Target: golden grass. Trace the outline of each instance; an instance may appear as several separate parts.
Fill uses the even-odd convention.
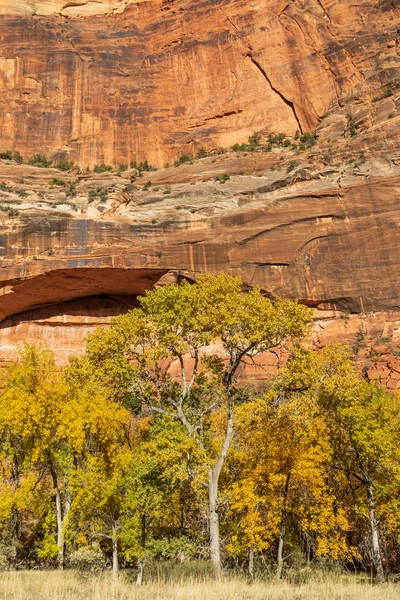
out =
[[[354,580],[346,581],[346,578],[324,579],[300,585],[291,585],[284,582],[278,583],[273,582],[248,584],[244,581],[231,579],[206,582],[187,582],[176,584],[150,583],[138,589],[133,585],[120,581],[115,583],[108,577],[94,579],[84,582],[80,580],[71,572],[60,573],[56,572],[38,572],[12,572],[0,574],[0,600],[172,600],[398,600],[400,596],[400,585],[393,584],[373,585],[369,583],[358,583]]]

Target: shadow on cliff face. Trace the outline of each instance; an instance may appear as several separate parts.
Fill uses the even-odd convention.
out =
[[[18,327],[25,323],[33,323],[49,326],[63,326],[96,325],[108,324],[111,318],[118,316],[138,306],[137,295],[102,294],[94,296],[87,296],[36,308],[19,313],[8,317],[0,323],[0,331],[12,327]]]
[[[0,325],[0,362],[15,358],[15,354],[19,346],[25,342],[48,346],[54,352],[56,361],[59,365],[67,363],[69,355],[81,354],[85,346],[85,339],[96,327],[108,325],[112,318],[124,313],[138,305],[138,296],[158,286],[176,282],[178,276],[173,272],[158,269],[78,268],[76,269],[60,269],[23,281],[8,282],[3,288],[3,293],[0,297],[0,314],[2,318]]]
[[[174,272],[158,269],[92,268],[59,269],[41,274],[26,280],[15,280],[4,282],[0,299],[0,320],[32,310],[63,303],[80,298],[96,296],[120,297],[119,303],[131,307],[131,299],[141,295],[159,285],[176,282],[177,276]]]
[[[6,318],[0,324],[0,363],[14,358],[19,347],[24,343],[34,344],[49,347],[54,353],[57,364],[67,364],[69,356],[82,354],[85,344],[85,339],[96,327],[108,326],[112,318],[124,313],[138,305],[137,295],[118,295],[104,294],[79,298],[38,308],[34,308]]]

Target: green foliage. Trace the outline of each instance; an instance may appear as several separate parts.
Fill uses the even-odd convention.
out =
[[[282,145],[286,137],[286,134],[282,133],[270,133],[268,136],[268,141],[271,146],[278,146]]]
[[[65,171],[71,171],[75,169],[76,167],[75,163],[73,161],[63,160],[58,162],[54,165],[58,170]]]
[[[53,186],[57,186],[61,187],[67,185],[64,183],[66,182],[62,180],[57,178],[53,178],[49,181],[49,185]]]
[[[291,144],[285,133],[269,133],[267,139],[267,143],[265,144],[262,143],[262,138],[260,133],[255,132],[252,136],[249,137],[248,143],[236,144],[232,146],[232,150],[239,152],[270,152],[273,147],[289,147]]]
[[[200,276],[195,286],[184,282],[178,286],[166,286],[140,299],[141,308],[132,311],[116,319],[108,332],[100,331],[89,338],[87,347],[89,359],[98,374],[103,373],[107,379],[122,369],[120,383],[128,376],[130,394],[135,389],[130,378],[137,373],[141,377],[141,367],[157,358],[167,358],[172,355],[179,356],[184,352],[193,351],[197,356],[201,348],[222,337],[224,350],[231,356],[239,349],[245,355],[247,351],[252,353],[264,351],[269,347],[278,346],[291,336],[296,337],[306,334],[310,311],[303,306],[283,299],[274,304],[262,296],[259,289],[255,289],[246,294],[242,292],[240,280],[222,274],[217,276]],[[160,385],[172,386],[171,391],[175,388],[174,381],[160,371]],[[139,358],[132,349],[135,345],[144,348]],[[144,402],[149,400],[140,392]],[[204,372],[195,375],[204,378]],[[131,362],[137,359],[136,366]]]
[[[304,134],[300,136],[300,143],[304,145],[306,149],[307,148],[310,148],[314,146],[317,142],[316,136],[314,132],[305,132]]]
[[[393,92],[392,87],[389,87],[380,94],[376,96],[372,99],[373,102],[377,102],[381,100],[392,96],[393,94]]]
[[[8,160],[16,162],[18,164],[22,164],[23,162],[23,158],[19,151],[13,150],[9,150],[5,152],[0,152],[0,159],[4,160]]]
[[[149,163],[147,160],[139,162],[138,164],[135,160],[130,163],[130,168],[133,168],[138,170],[139,176],[141,176],[145,172],[156,171],[157,169],[151,165]]]
[[[43,154],[35,154],[30,160],[29,158],[29,163],[30,165],[42,168],[48,168],[52,166],[53,161],[49,159]]]
[[[10,217],[14,217],[19,216],[20,212],[19,210],[11,206],[7,205],[0,205],[0,210],[5,213]]]
[[[224,183],[230,179],[230,175],[226,173],[224,173],[216,176],[215,181],[222,183]]]
[[[104,555],[99,546],[94,544],[92,547],[84,547],[74,551],[69,556],[69,567],[74,570],[79,572],[84,578],[89,575],[98,576],[107,569],[107,562]]]
[[[38,528],[41,534],[41,538],[37,545],[37,556],[41,559],[55,561],[58,554],[58,548],[56,540],[56,530],[57,528],[55,511],[49,510],[40,521]]]
[[[175,159],[174,166],[176,167],[182,165],[182,164],[191,163],[194,159],[193,155],[189,153],[190,154],[181,154],[179,158],[176,161]]]
[[[76,192],[74,184],[71,183],[68,188],[65,192],[67,198],[71,198],[76,197]]]
[[[0,190],[2,191],[9,192],[13,192],[13,188],[7,184],[3,181],[1,182],[0,183]]]
[[[206,157],[210,155],[209,154],[204,148],[200,148],[197,153],[196,157],[197,159],[201,159]]]
[[[94,190],[89,191],[88,198],[88,202],[90,203],[97,199],[98,199],[99,202],[103,203],[107,201],[108,199],[108,195],[111,188],[109,187],[98,187]]]
[[[357,134],[357,130],[352,116],[350,113],[346,115],[348,122],[348,128],[350,136],[351,137],[355,137]]]
[[[261,137],[259,133],[255,132],[254,132],[252,136],[250,136],[248,141],[249,145],[254,146],[258,146],[260,145]]]
[[[110,172],[114,169],[113,168],[111,165],[107,165],[103,163],[99,165],[95,165],[93,170],[94,170],[95,173],[99,173]]]

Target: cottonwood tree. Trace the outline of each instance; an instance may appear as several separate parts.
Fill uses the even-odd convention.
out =
[[[140,307],[114,320],[109,330],[100,329],[88,338],[86,363],[107,389],[113,389],[133,407],[141,406],[154,414],[161,413],[179,421],[207,454],[208,476],[209,527],[211,559],[219,570],[221,564],[218,503],[219,478],[235,433],[235,405],[243,397],[238,386],[245,360],[250,361],[257,355],[285,344],[290,339],[297,339],[305,335],[310,319],[310,310],[298,303],[286,300],[278,300],[274,303],[263,296],[258,288],[243,293],[240,278],[222,275],[201,275],[193,286],[185,282],[149,292],[140,301]],[[210,437],[210,416],[218,410],[224,413],[224,434],[218,445]]]
[[[400,398],[389,393],[384,388],[375,386],[362,379],[353,366],[347,349],[336,345],[315,353],[298,348],[286,370],[282,372],[281,393],[314,395],[326,424],[333,452],[332,459],[333,477],[337,479],[337,472],[342,475],[341,485],[348,488],[354,520],[362,518],[369,524],[372,562],[379,581],[384,579],[382,556],[381,534],[379,525],[380,519],[397,510],[392,502],[393,496],[398,494],[400,480],[398,469],[400,457],[398,441],[400,433]]]
[[[195,487],[196,478],[202,477],[204,456],[195,439],[189,435],[179,422],[171,418],[161,415],[154,419],[142,419],[140,423],[140,437],[132,451],[132,467],[126,479],[126,496],[123,504],[121,536],[125,557],[129,560],[136,558],[139,563],[137,585],[141,585],[144,567],[147,557],[161,557],[165,558],[190,556],[197,546],[197,513],[199,509]]]
[[[21,353],[20,359],[10,370],[4,391],[0,396],[0,455],[2,483],[6,483],[4,475],[8,472],[10,479],[7,486],[7,493],[0,503],[0,515],[7,506],[12,516],[22,509],[31,510],[36,507],[44,537],[38,544],[38,553],[41,558],[56,559],[60,569],[64,567],[67,537],[72,516],[80,515],[92,508],[91,517],[104,513],[117,495],[115,489],[124,467],[130,460],[130,451],[126,436],[129,429],[130,413],[119,404],[101,395],[95,387],[80,387],[68,384],[54,362],[54,357],[49,350],[27,345]],[[111,531],[113,542],[116,538]]]
[[[82,546],[95,540],[108,540],[111,546],[112,571],[115,578],[119,572],[119,548],[121,507],[124,500],[126,488],[125,478],[131,464],[132,449],[136,439],[134,423],[128,410],[118,402],[104,396],[92,382],[82,386],[80,381],[75,379],[73,372],[68,371],[68,399],[62,408],[62,418],[58,430],[60,435],[66,440],[69,449],[74,458],[74,468],[70,483],[72,501],[69,518],[68,541]]]
[[[281,578],[284,561],[284,550],[287,540],[296,540],[299,530],[314,541],[316,556],[338,559],[351,559],[355,551],[347,546],[345,534],[348,524],[344,509],[338,506],[337,500],[326,480],[326,465],[331,463],[332,449],[327,431],[327,426],[314,399],[304,394],[283,399],[281,392],[272,386],[267,395],[237,409],[237,433],[232,451],[228,459],[228,474],[231,473],[232,481],[225,484],[224,492],[229,498],[229,519],[231,534],[230,551],[239,556],[249,554],[249,575],[253,575],[254,553],[266,550],[275,542],[276,547],[277,579]]]
[[[27,505],[27,498],[31,499],[39,492],[53,495],[57,535],[57,558],[60,569],[64,563],[64,551],[65,529],[70,508],[71,500],[68,484],[68,464],[72,464],[72,456],[65,441],[57,429],[62,421],[61,410],[66,397],[66,388],[56,368],[53,357],[50,351],[27,345],[21,352],[20,359],[11,369],[4,392],[0,395],[0,436],[3,446],[13,464],[12,473],[16,501],[14,510],[18,510],[18,502]]]

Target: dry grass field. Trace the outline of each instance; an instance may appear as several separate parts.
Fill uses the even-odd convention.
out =
[[[120,581],[115,583],[108,577],[83,581],[70,572],[63,573],[31,571],[32,572],[10,572],[0,574],[0,600],[172,600],[397,600],[400,596],[400,584],[385,584],[379,586],[338,577],[297,585],[273,582],[248,584],[244,581],[231,579],[206,582],[187,581],[180,584],[150,583],[138,589],[133,585]]]

